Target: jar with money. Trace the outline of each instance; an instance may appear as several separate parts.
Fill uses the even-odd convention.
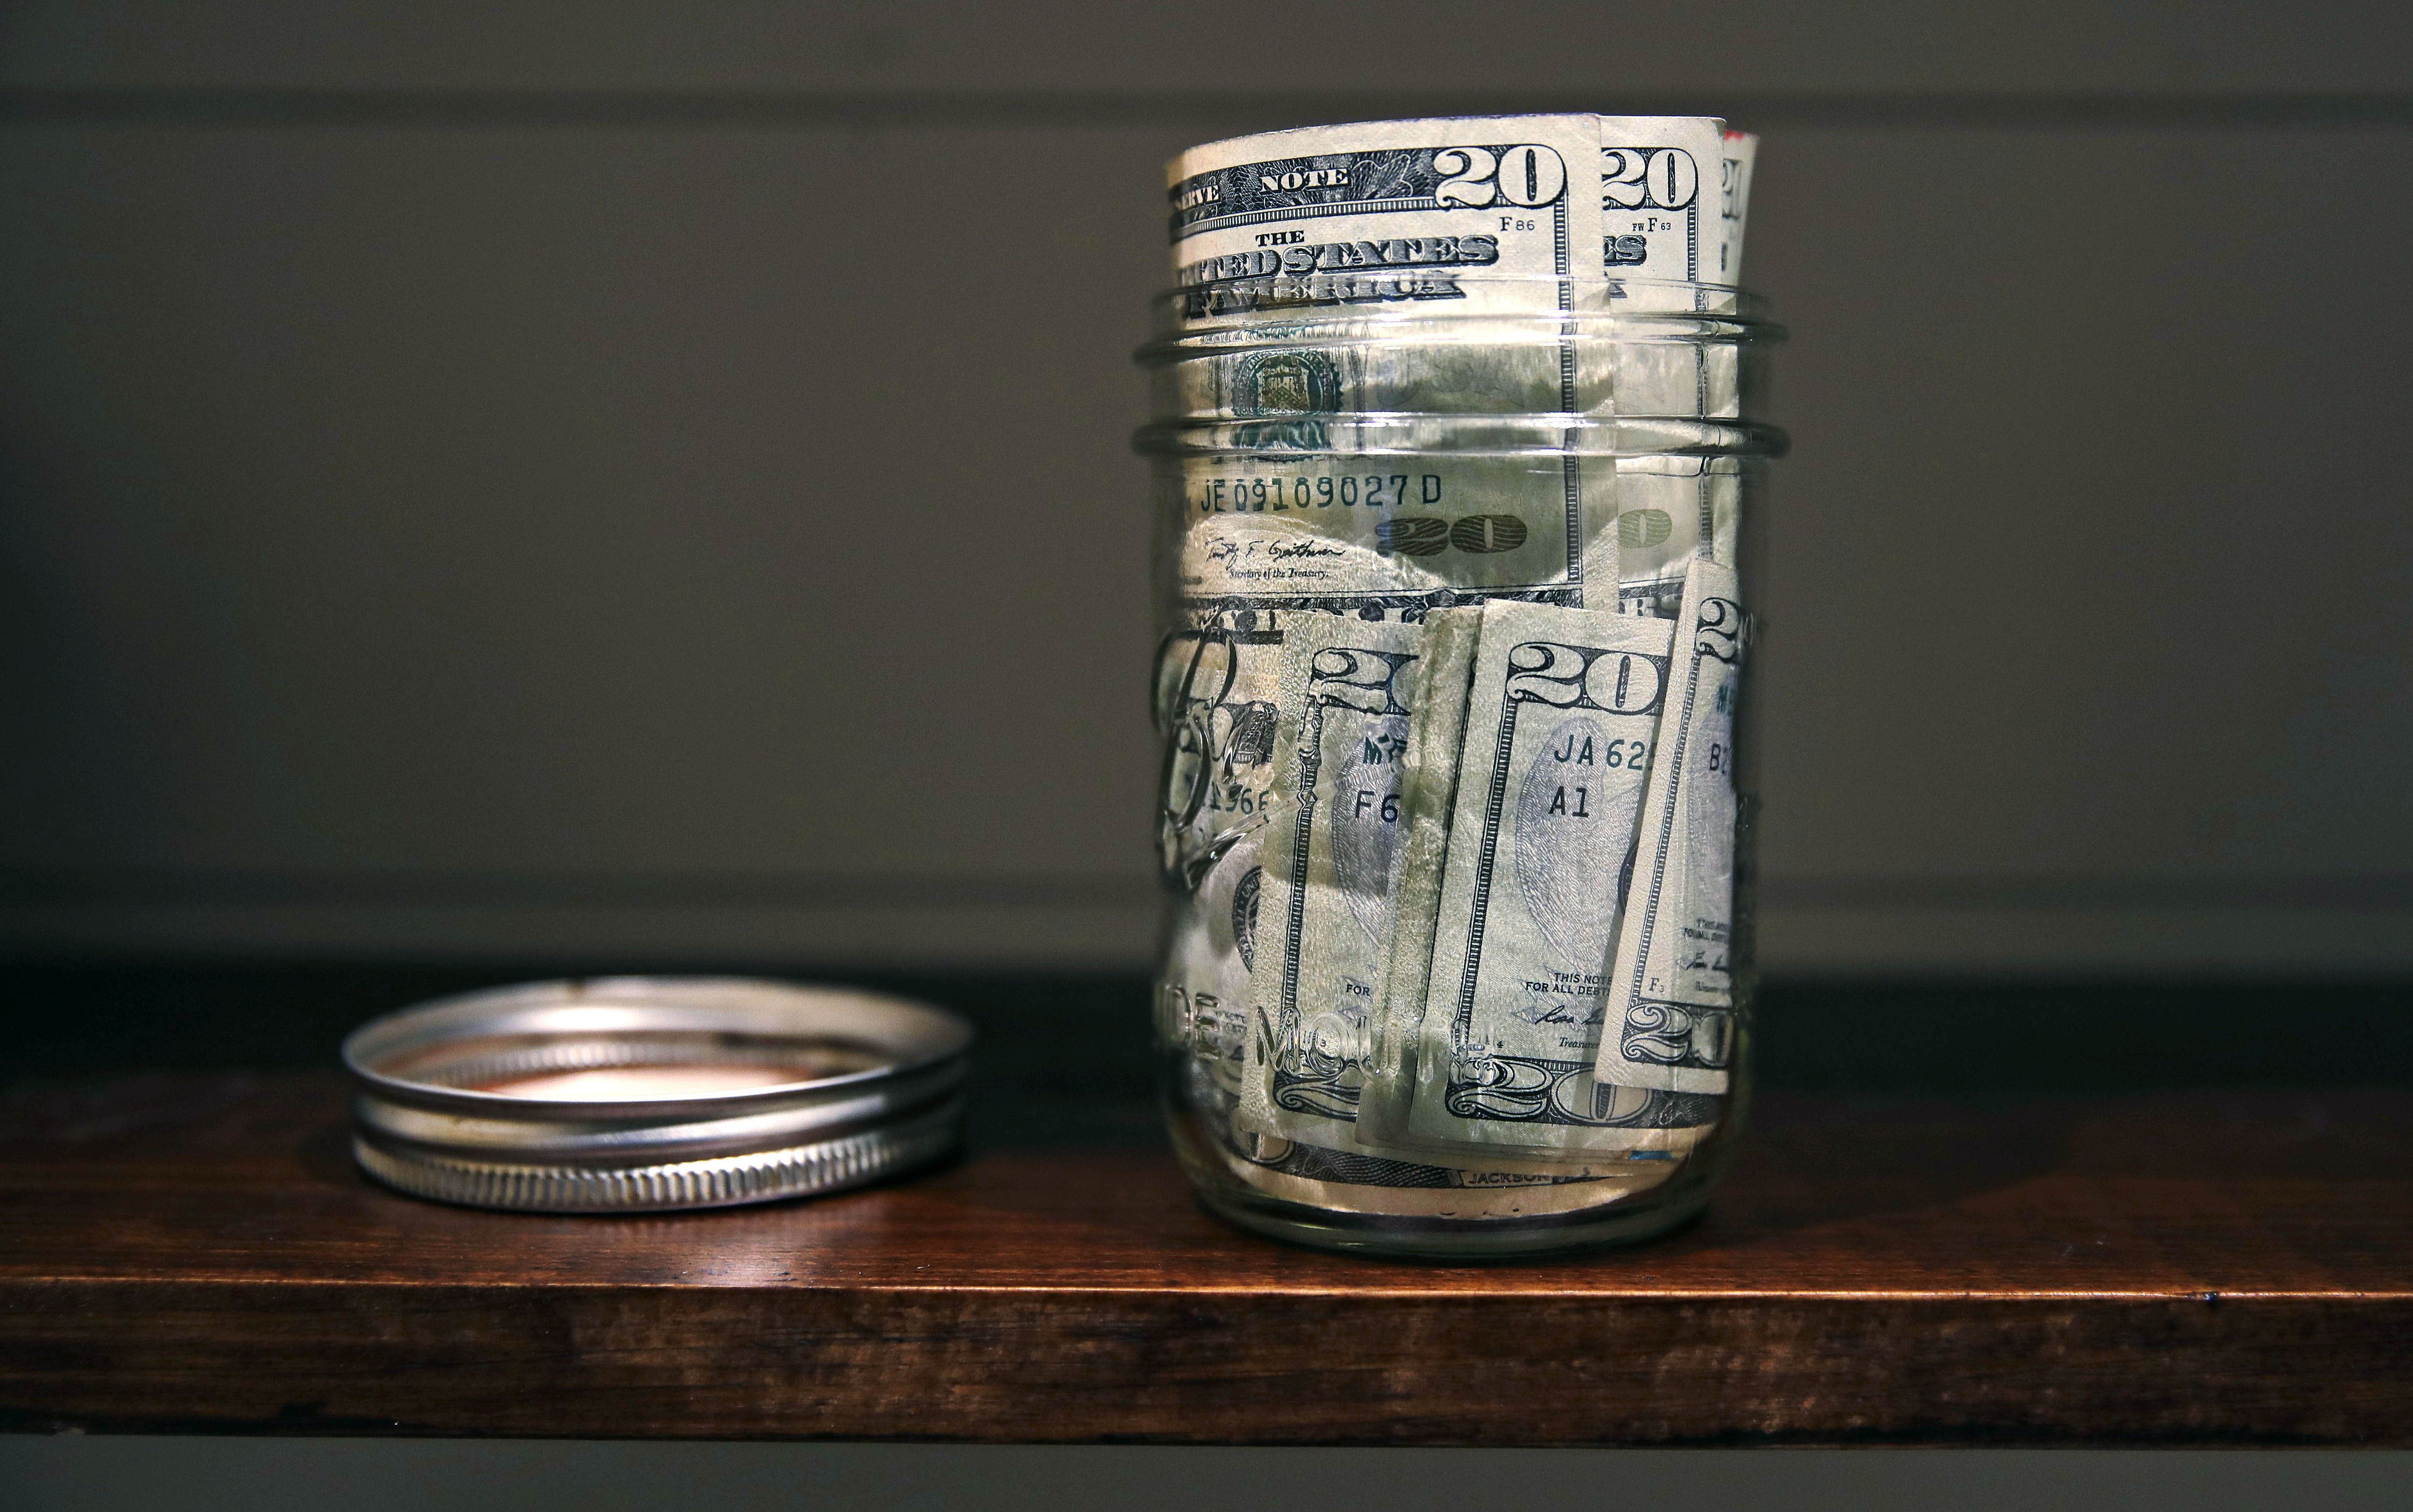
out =
[[[1171,165],[1175,289],[1161,300],[1149,346],[1155,417],[1136,443],[1154,461],[1159,640],[1152,701],[1162,742],[1160,859],[1173,908],[1155,1000],[1164,1092],[1176,1151],[1209,1208],[1249,1230],[1325,1247],[1439,1258],[1510,1255],[1647,1238],[1697,1212],[1731,1151],[1748,1094],[1753,754],[1747,697],[1761,470],[1785,440],[1753,416],[1773,326],[1737,275],[1754,141],[1711,119],[1553,115],[1383,122],[1272,133],[1194,148]]]

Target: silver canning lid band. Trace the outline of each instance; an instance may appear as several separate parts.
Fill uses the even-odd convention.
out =
[[[414,1195],[475,1207],[551,1212],[644,1211],[731,1206],[838,1191],[914,1168],[946,1154],[960,1135],[962,1101],[955,1098],[932,1113],[893,1127],[877,1128],[818,1144],[746,1155],[625,1168],[499,1164],[459,1160],[425,1151],[396,1152],[356,1135],[353,1149],[361,1166],[378,1180]]]
[[[959,1138],[971,1027],[956,1014],[926,1004],[861,991],[745,979],[654,977],[549,982],[447,998],[373,1020],[348,1039],[343,1056],[355,1079],[355,1158],[371,1178],[415,1195],[481,1207],[555,1212],[646,1211],[726,1206],[836,1191],[903,1172],[943,1156]]]

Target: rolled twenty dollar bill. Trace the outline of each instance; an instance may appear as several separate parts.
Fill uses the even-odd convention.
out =
[[[1737,1006],[1730,965],[1736,833],[1734,714],[1745,638],[1735,572],[1712,560],[1695,558],[1687,574],[1659,745],[1642,799],[1636,861],[1606,986],[1595,1074],[1601,1084],[1693,1093],[1726,1091],[1737,1038]]]
[[[1725,285],[1738,281],[1756,140],[1707,117],[1538,114],[1413,119],[1307,127],[1216,141],[1188,150],[1167,165],[1173,261],[1186,313],[1199,319],[1334,304],[1426,304],[1486,296],[1502,308],[1535,297],[1548,279]]]
[[[1281,723],[1266,830],[1259,949],[1251,985],[1251,1015],[1241,1114],[1251,1127],[1292,1138],[1347,1147],[1363,1087],[1382,962],[1398,886],[1402,763],[1409,747],[1412,670],[1422,660],[1423,625],[1317,615],[1289,635],[1278,701]]]
[[[1384,948],[1371,1049],[1373,1075],[1361,1107],[1359,1138],[1373,1139],[1382,1130],[1401,1128],[1399,1068],[1413,1051],[1399,1040],[1415,1032],[1426,999],[1441,899],[1440,885],[1455,808],[1475,654],[1479,650],[1484,610],[1480,606],[1437,611],[1427,616],[1424,653],[1411,683],[1416,710],[1400,779],[1402,829],[1390,934]],[[1416,1004],[1414,1013],[1401,1014],[1394,1005]]]
[[[1242,1134],[1410,1164],[1483,1171],[1498,1178],[1623,1178],[1634,1174],[1627,1162],[1596,1171],[1582,1161],[1523,1159],[1517,1150],[1448,1143],[1412,1152],[1368,1136],[1358,1122],[1369,1084],[1386,967],[1414,970],[1416,951],[1430,949],[1432,888],[1412,886],[1402,871],[1412,865],[1438,873],[1438,852],[1418,843],[1410,807],[1433,805],[1419,778],[1448,780],[1458,763],[1471,635],[1483,612],[1442,614],[1422,624],[1324,617],[1295,627],[1285,645],[1272,801],[1263,844],[1265,881],[1236,1124]],[[1414,916],[1402,924],[1395,914],[1404,899],[1415,899]],[[1654,621],[1662,644],[1670,627]]]
[[[1396,927],[1376,1042],[1382,1051],[1357,1136],[1405,1150],[1549,1162],[1662,1157],[1689,1148],[1718,1117],[1716,1098],[1597,1083],[1600,971],[1617,933],[1620,903],[1665,712],[1675,627],[1667,620],[1496,601],[1480,609],[1440,864],[1428,841],[1400,866]],[[1415,790],[1418,807],[1443,801],[1437,782]],[[1411,836],[1425,830],[1432,815],[1411,812]]]

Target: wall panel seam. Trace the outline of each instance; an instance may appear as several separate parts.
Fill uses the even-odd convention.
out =
[[[98,86],[0,88],[0,125],[121,125],[173,126],[672,127],[1011,129],[1208,126],[1374,117],[1397,112],[1398,98],[1389,92],[1335,90],[1305,102],[1289,92],[1029,90],[886,93],[791,90],[531,89]],[[1727,94],[1613,91],[1617,109],[1633,113],[1717,113],[1762,130],[1792,128],[2164,129],[2413,126],[2413,92],[1742,92]],[[1565,90],[1418,93],[1418,109],[1435,114],[1515,113],[1599,109],[1598,96]]]

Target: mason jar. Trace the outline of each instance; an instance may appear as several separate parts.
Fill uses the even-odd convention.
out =
[[[1154,998],[1162,1098],[1176,1152],[1206,1207],[1244,1229],[1326,1248],[1429,1257],[1508,1256],[1646,1238],[1697,1213],[1732,1153],[1750,1095],[1754,761],[1749,678],[1764,469],[1786,440],[1756,417],[1773,326],[1760,298],[1731,287],[1606,279],[1487,282],[1474,296],[1218,312],[1179,291],[1161,298],[1149,346],[1154,420],[1135,438],[1154,476],[1158,856],[1171,905]]]

